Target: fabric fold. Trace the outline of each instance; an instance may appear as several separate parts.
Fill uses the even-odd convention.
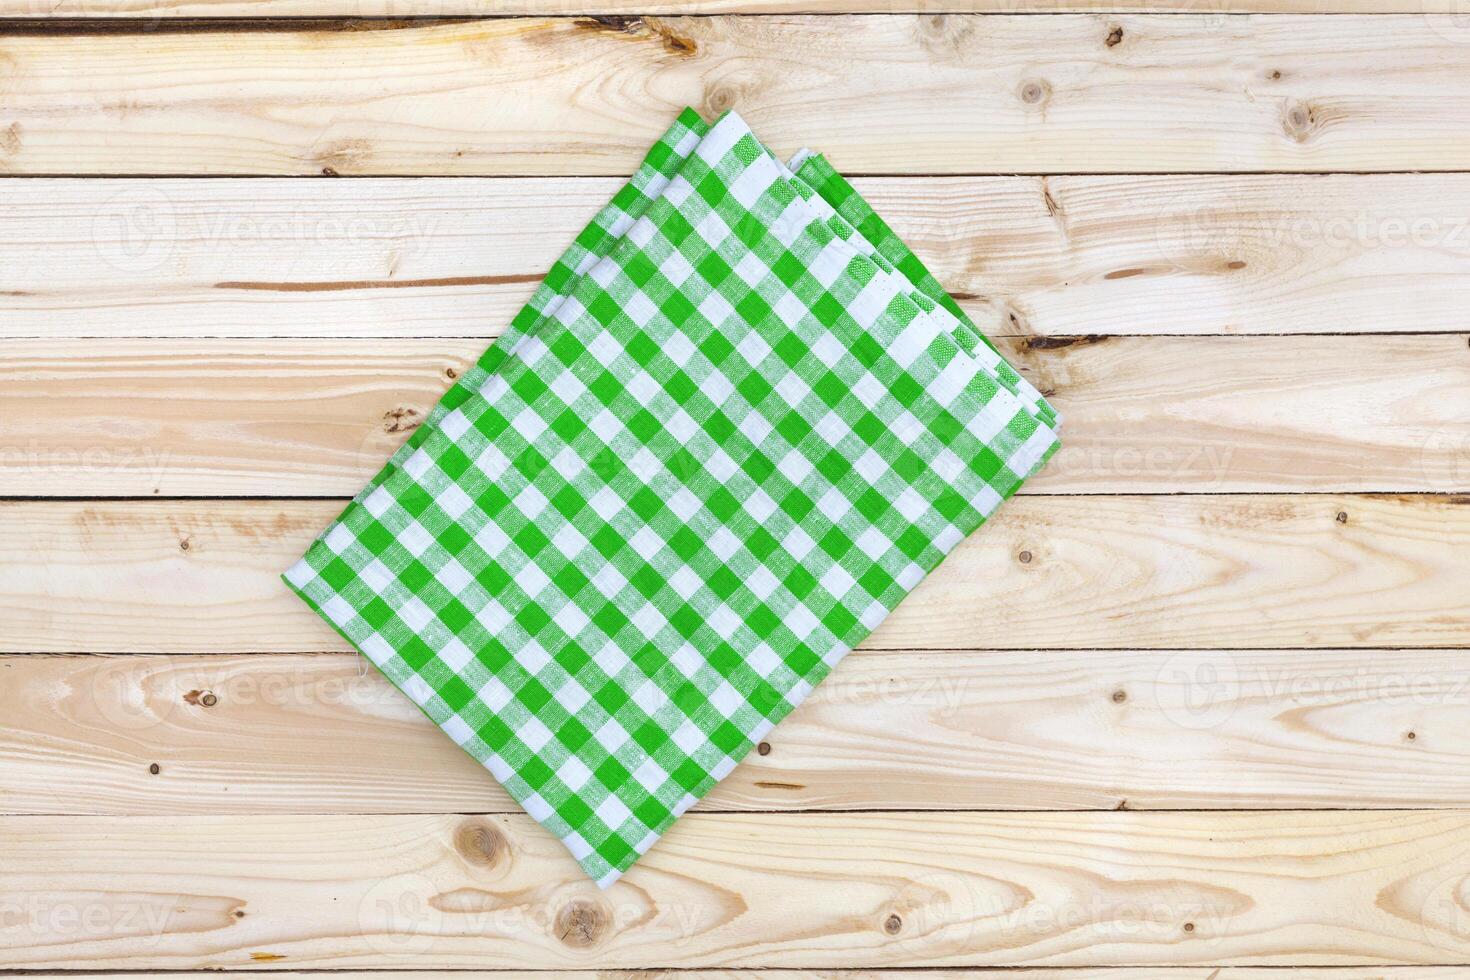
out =
[[[863,200],[815,153],[781,165],[733,111],[708,126],[686,109],[627,185],[575,241],[506,332],[453,387],[419,430],[284,576],[288,583],[497,779],[528,813],[561,839],[586,873],[606,888],[724,776],[1057,448],[1057,413],[1001,357]]]

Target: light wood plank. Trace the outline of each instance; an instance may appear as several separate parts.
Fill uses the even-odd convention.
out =
[[[784,154],[806,143],[827,152],[841,170],[857,173],[988,173],[1461,170],[1470,168],[1470,117],[1462,94],[1470,57],[1459,20],[1411,15],[1336,17],[1179,15],[717,17],[598,21],[586,18],[310,23],[296,32],[274,22],[232,30],[160,32],[151,21],[125,32],[12,29],[2,44],[6,94],[0,169],[26,174],[626,174],[679,107],[690,103],[711,113],[736,105],[769,143]]]
[[[688,0],[498,0],[493,4],[477,0],[0,0],[0,16],[34,18],[342,17],[433,17],[508,15],[619,17],[630,21],[641,15],[740,13],[880,14],[915,13],[937,16],[956,13],[1022,14],[1035,13],[1137,13],[1172,12],[1221,16],[1232,13],[1376,14],[1382,13],[1454,15],[1462,12],[1453,0],[1183,0],[904,0]],[[1460,26],[1447,16],[1445,31]]]
[[[1023,968],[1025,980],[1241,980],[1447,980],[1464,976],[1464,966],[1329,967],[1226,967],[1205,965],[1191,966]],[[680,969],[678,975],[695,980],[910,980],[996,980],[1016,977],[1016,967],[909,968],[886,967],[873,969]],[[488,977],[497,980],[546,980],[549,976],[571,980],[648,980],[650,972],[665,976],[669,971],[629,970],[509,970],[482,966],[471,970],[330,970],[343,980],[453,980],[467,977]],[[157,972],[105,972],[26,970],[16,974],[43,980],[101,980],[105,977],[134,980],[159,976]],[[202,980],[219,975],[219,970],[185,971],[168,971],[180,980]],[[320,975],[321,971],[271,970],[272,977],[303,978]]]
[[[1180,496],[1022,497],[1008,502],[988,527],[960,546],[868,640],[868,649],[1051,648],[1470,647],[1470,613],[1464,587],[1470,568],[1470,497],[1293,495]],[[345,643],[289,592],[277,577],[340,510],[342,501],[182,501],[0,502],[0,593],[8,610],[0,647],[5,652],[304,652],[345,650]]]
[[[1135,967],[1029,968],[1020,976],[1025,980],[1230,980],[1446,980],[1464,975],[1461,966],[1268,968],[1203,966],[1193,967]],[[878,970],[808,969],[683,970],[678,976],[692,980],[899,980],[1014,980],[1016,973],[1011,967],[913,970],[886,968]],[[468,976],[486,976],[501,980],[545,980],[549,975],[570,980],[650,980],[647,971],[585,970],[530,971],[500,970],[481,966]],[[467,980],[465,971],[394,970],[390,971],[341,970],[332,972],[340,980]],[[119,980],[142,980],[158,976],[152,973],[104,973],[27,971],[27,976],[47,980],[101,980],[115,976]],[[271,976],[285,980],[304,980],[320,975],[314,972],[275,971]],[[219,974],[209,971],[171,973],[178,980],[210,980]]]
[[[497,967],[1099,965],[1464,963],[1470,956],[1470,813],[1285,812],[1200,813],[688,815],[622,881],[603,893],[581,874],[559,842],[523,816],[379,816],[172,818],[11,817],[0,820],[0,885],[15,925],[0,933],[8,965],[47,968],[122,968]]]
[[[178,336],[490,337],[513,315],[563,248],[621,183],[616,178],[367,178],[355,181],[41,178],[0,184],[0,337]],[[991,335],[1179,334],[1464,331],[1470,286],[1470,174],[857,178],[856,184]]]
[[[882,809],[1350,808],[1470,806],[1470,735],[1461,721],[1470,702],[1470,659],[1464,650],[1087,651],[1074,652],[932,651],[861,653],[850,658],[699,806],[707,810]],[[51,657],[32,655],[0,660],[8,710],[0,737],[0,808],[11,814],[149,814],[518,812],[497,784],[361,658],[349,655]]]
[[[1463,335],[1337,337],[1008,339],[998,342],[1004,352],[1065,414],[1062,451],[1022,493],[1351,491],[1460,491],[1470,489],[1470,352]],[[433,341],[173,340],[14,341],[0,352],[0,485],[15,495],[250,495],[347,496],[357,492],[428,413],[444,389],[480,355],[484,340]]]

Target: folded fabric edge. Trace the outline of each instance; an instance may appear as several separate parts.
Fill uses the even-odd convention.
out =
[[[397,689],[404,693],[426,719],[443,731],[445,722],[434,715],[410,686],[417,677],[403,679],[395,678],[377,658],[351,637],[335,615],[312,596],[305,586],[315,575],[304,556],[279,576],[281,580],[325,622]],[[627,869],[613,868],[607,871],[589,861],[591,849],[579,835],[574,832],[567,835],[555,835],[581,869],[600,889],[605,890],[625,874]],[[542,827],[549,830],[527,807],[525,801],[518,799],[511,793],[506,780],[497,775],[486,761],[476,757],[463,745],[456,742],[463,751],[489,773],[524,811]]]
[[[446,390],[415,432],[389,458],[359,495],[365,494],[402,466],[447,412],[463,399],[472,396],[488,377],[497,361],[515,346],[519,338],[536,330],[565,298],[567,285],[585,273],[587,268],[608,250],[659,193],[680,164],[708,131],[709,126],[695,108],[686,106],[648,151],[631,177],[579,232],[540,281],[525,305],[479,357],[475,365]],[[632,202],[620,203],[625,196],[632,196]]]
[[[966,353],[963,361],[952,357],[948,370],[940,372],[949,402],[979,378],[989,378],[988,386],[1002,396],[993,402],[979,390],[969,393],[981,406],[970,415],[970,427],[983,443],[1006,435],[1031,442],[1023,451],[1007,455],[1008,468],[1018,482],[1027,478],[1045,457],[1051,441],[1055,439],[1054,427],[1032,415],[1024,424],[1041,427],[1036,431],[1014,431],[1025,404],[1010,402],[1018,396],[1007,386],[1000,384],[990,365],[982,361],[974,366],[963,362],[976,360]],[[693,142],[693,150],[707,158],[722,146],[746,136],[757,144],[772,167],[785,168],[755,136],[738,112],[732,109],[722,113],[717,121],[707,127],[703,137]],[[903,343],[902,362],[911,364],[917,357],[932,356],[925,348],[950,330],[924,330],[925,323],[915,322],[902,338],[891,338]],[[537,334],[537,326],[548,321],[544,314],[517,332],[513,340],[508,336],[489,350],[481,362],[490,370]],[[804,213],[795,225],[826,224],[819,214],[811,213],[811,201],[802,198],[796,209]],[[840,246],[850,257],[878,272],[875,260],[843,240]],[[421,448],[427,440],[434,438],[435,426],[427,423],[413,439],[414,448]],[[942,327],[952,328],[956,320],[946,311],[931,310],[924,319],[940,318]],[[374,485],[393,483],[401,475],[387,466]],[[912,277],[894,273],[898,281],[912,292]],[[958,345],[949,340],[949,349],[963,354]],[[1009,365],[997,354],[994,359],[1009,370]],[[610,250],[617,249],[620,237],[611,243]],[[682,163],[669,173],[675,176],[682,168]],[[587,274],[598,262],[592,262],[582,274]],[[553,301],[558,307],[565,297],[557,297]],[[604,263],[608,257],[605,253],[599,261]],[[581,278],[580,274],[563,285]],[[1053,429],[1049,434],[1039,429]]]
[[[417,674],[401,679],[393,676],[382,661],[350,635],[339,618],[341,612],[318,602],[306,586],[316,575],[304,556],[279,576],[282,582],[397,689],[401,691],[429,722],[444,732],[445,720],[437,718],[428,706],[428,691],[421,691],[422,680]],[[580,868],[601,890],[605,890],[621,878],[697,799],[690,799],[687,805],[676,809],[666,827],[650,834],[641,850],[635,847],[636,855],[625,868],[610,867],[606,870],[597,861],[595,852],[581,835],[574,831],[565,835],[553,833]],[[713,782],[718,784],[799,704],[800,700],[775,713],[751,731],[747,750],[737,759],[730,759]],[[504,775],[496,772],[489,762],[478,758],[459,742],[451,738],[472,759],[479,764],[498,782],[515,803],[544,829],[551,831],[527,803],[512,792]],[[835,663],[827,666],[811,685],[814,689],[829,673]]]
[[[1012,492],[1054,453],[1059,440],[1053,425],[1035,415],[1014,388],[994,372],[997,365],[1020,377],[987,341],[986,347],[994,357],[982,358],[967,351],[957,336],[964,328],[961,320],[923,294],[911,277],[878,255],[871,242],[766,148],[766,157],[798,192],[787,208],[804,213],[796,225],[822,225],[834,234],[832,249],[863,266],[874,296],[860,296],[858,301],[881,304],[905,296],[916,313],[904,330],[889,340],[894,358],[906,366],[927,355],[938,367],[935,395],[950,409],[960,407],[969,427],[983,443],[990,444],[1008,432],[1022,441],[1005,457],[1003,465],[1013,474]],[[743,119],[731,109],[712,126],[708,139],[730,144],[747,137],[760,143]],[[802,185],[812,192],[811,197],[799,192]],[[704,140],[697,152],[705,153]],[[1023,431],[1015,431],[1019,419]],[[933,287],[946,295],[935,281]]]
[[[961,324],[964,331],[996,355],[1004,369],[1002,380],[1032,406],[1039,420],[1055,429],[1060,426],[1061,416],[1037,389],[1015,370],[922,261],[852,184],[820,153],[804,149],[799,155],[798,176],[816,191],[833,209],[862,234],[883,255],[913,283],[916,289],[940,305]]]
[[[554,282],[558,269],[567,280],[585,273],[589,258],[595,262],[642,211],[621,209],[618,200],[636,190],[632,204],[644,206],[659,194],[667,180],[698,143],[688,141],[691,135],[702,139],[709,127],[693,107],[686,107],[652,147],[629,180],[589,222],[559,258],[520,313],[490,345],[472,370],[464,374],[441,398],[422,425],[386,462],[336,518],[319,533],[300,559],[280,575],[283,582],[325,622],[396,687],[403,691],[428,720],[443,730],[446,719],[437,718],[412,688],[418,676],[394,677],[381,660],[354,640],[344,626],[352,618],[349,610],[331,609],[319,602],[305,587],[315,577],[309,558],[348,513],[391,478],[433,432],[438,421],[451,409],[455,394],[470,398],[490,373],[483,365],[486,358],[498,348],[502,353],[514,346],[520,335],[537,328],[565,295],[564,283]],[[602,870],[583,857],[587,844],[574,835],[556,835],[585,872],[604,890],[621,877],[625,869]],[[488,763],[461,745],[462,749],[503,785],[508,781],[499,777]],[[616,226],[625,218],[629,219],[620,231]],[[515,802],[530,813],[523,799]]]
[[[782,166],[788,179],[811,208],[841,237],[879,267],[880,274],[895,277],[905,284],[907,296],[941,324],[946,342],[954,346],[946,373],[951,378],[961,378],[989,404],[993,399],[982,394],[987,387],[1007,392],[1019,400],[1019,406],[1031,419],[1055,432],[1059,421],[1053,409],[1033,386],[1022,377],[966,315],[923,264],[861,196],[821,155],[804,148]],[[1031,474],[1022,456],[1019,474],[1023,479]],[[1004,400],[994,408],[1004,409]]]
[[[425,683],[416,675],[406,678],[398,678],[389,673],[378,659],[373,656],[370,651],[358,645],[346,631],[342,622],[339,622],[339,615],[346,612],[347,618],[344,622],[350,622],[350,610],[337,610],[335,616],[333,611],[318,603],[294,578],[299,579],[308,578],[312,574],[310,566],[304,557],[282,575],[283,580],[312,608],[320,615],[341,635],[356,648],[360,650],[384,675],[390,682],[404,690],[419,707],[422,713],[442,729],[445,724],[444,720],[435,718],[419,697],[415,697],[412,685],[416,680],[420,684]],[[621,877],[625,869],[615,869],[598,874],[599,869],[589,866],[579,854],[579,850],[586,847],[585,841],[580,842],[578,847],[579,838],[574,834],[569,836],[557,835],[562,842],[579,862],[585,872],[596,881],[601,889],[609,886]],[[1055,447],[1054,434],[1053,441],[1046,446],[1041,446],[1039,441],[1037,447],[1028,453],[1038,457],[1035,465],[1039,466]],[[413,453],[415,447],[406,445],[400,452],[404,460]],[[381,481],[376,478],[364,489],[363,494],[371,492]],[[473,753],[467,753],[479,761],[496,776],[494,769],[486,762],[477,758]],[[433,426],[426,425],[423,431],[423,439],[427,437]],[[532,808],[523,800],[516,800],[530,813]],[[1020,479],[1015,481],[1016,486],[1030,473],[1019,474]],[[772,726],[781,720],[785,713],[771,721]],[[319,538],[325,537],[334,525],[330,525]],[[728,767],[732,770],[739,760],[733,760]],[[744,123],[736,114],[735,118],[743,128]],[[334,597],[345,606],[347,602],[339,597]],[[506,782],[497,775],[496,778],[503,783]],[[917,357],[919,348],[914,348]],[[398,459],[400,455],[396,453],[394,459]],[[723,778],[726,773],[722,773],[719,778]],[[662,829],[654,839],[662,834]],[[391,467],[385,466],[385,472]],[[921,339],[916,336],[913,340]],[[1008,492],[1003,496],[1010,496]],[[822,678],[817,678],[818,683]],[[543,317],[544,311],[540,311]],[[532,812],[533,817],[537,816]]]

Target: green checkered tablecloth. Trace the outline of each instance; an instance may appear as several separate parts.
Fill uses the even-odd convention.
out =
[[[957,545],[1057,449],[1057,413],[1000,356],[889,227],[821,156],[803,152],[786,167],[765,149],[734,112],[709,125],[687,109],[609,205],[580,234],[506,332],[455,385],[408,442],[284,576],[287,582],[552,831],[600,886],[612,883],[761,739]]]

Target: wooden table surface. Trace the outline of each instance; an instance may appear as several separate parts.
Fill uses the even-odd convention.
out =
[[[334,972],[346,980],[451,980],[451,970],[503,971],[505,979],[664,968],[799,980],[877,969],[932,978],[1059,980],[1448,980],[1470,972],[1470,20],[1456,0],[0,0],[0,972],[135,975],[221,971]],[[850,175],[1016,364],[1066,412],[1065,449],[617,886],[601,893],[495,783],[285,590],[277,575],[377,468],[531,292],[540,274],[685,103],[712,114],[734,105],[781,154],[811,144]]]

